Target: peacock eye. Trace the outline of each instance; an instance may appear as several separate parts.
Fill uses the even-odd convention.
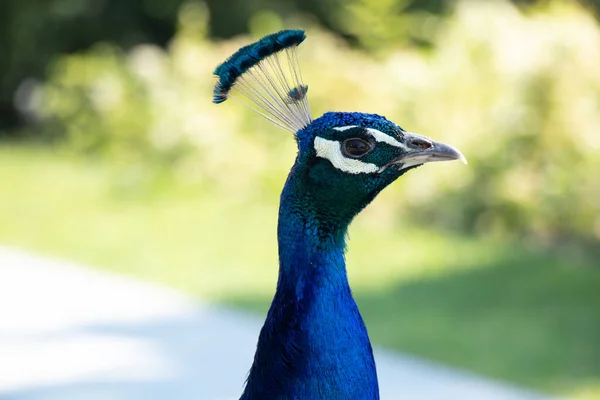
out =
[[[353,158],[358,158],[363,156],[370,152],[374,147],[368,142],[362,139],[358,138],[352,138],[344,141],[342,146],[343,154],[346,156]]]

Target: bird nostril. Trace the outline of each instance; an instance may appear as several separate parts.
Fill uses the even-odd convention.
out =
[[[433,146],[432,145],[429,141],[422,139],[415,139],[411,141],[411,147],[425,150],[430,148]]]

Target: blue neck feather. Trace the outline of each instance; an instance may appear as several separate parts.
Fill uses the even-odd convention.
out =
[[[297,162],[291,172],[282,194],[279,216],[278,232],[280,267],[276,293],[265,323],[261,331],[254,361],[242,400],[307,399],[353,399],[370,400],[379,399],[375,365],[366,329],[348,284],[344,259],[345,239],[349,219],[323,213],[322,206],[315,204],[306,185],[307,167]]]

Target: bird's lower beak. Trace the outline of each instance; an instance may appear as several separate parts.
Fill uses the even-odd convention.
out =
[[[446,144],[434,141],[423,136],[411,133],[406,133],[406,144],[411,150],[394,160],[393,164],[402,164],[402,169],[430,162],[459,160],[467,165],[467,160],[460,151]]]

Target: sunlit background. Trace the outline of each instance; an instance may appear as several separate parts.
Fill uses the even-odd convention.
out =
[[[600,399],[600,3],[595,1],[287,0],[238,0],[42,1],[3,0],[0,15],[0,243],[71,260],[181,289],[199,297],[264,316],[273,294],[277,274],[276,223],[278,197],[296,150],[292,136],[236,103],[212,104],[213,68],[239,47],[278,29],[303,27],[308,34],[298,53],[314,116],[330,110],[376,112],[407,129],[458,147],[470,162],[428,165],[401,178],[362,213],[351,226],[348,261],[351,284],[374,343],[546,393],[581,399]]]

